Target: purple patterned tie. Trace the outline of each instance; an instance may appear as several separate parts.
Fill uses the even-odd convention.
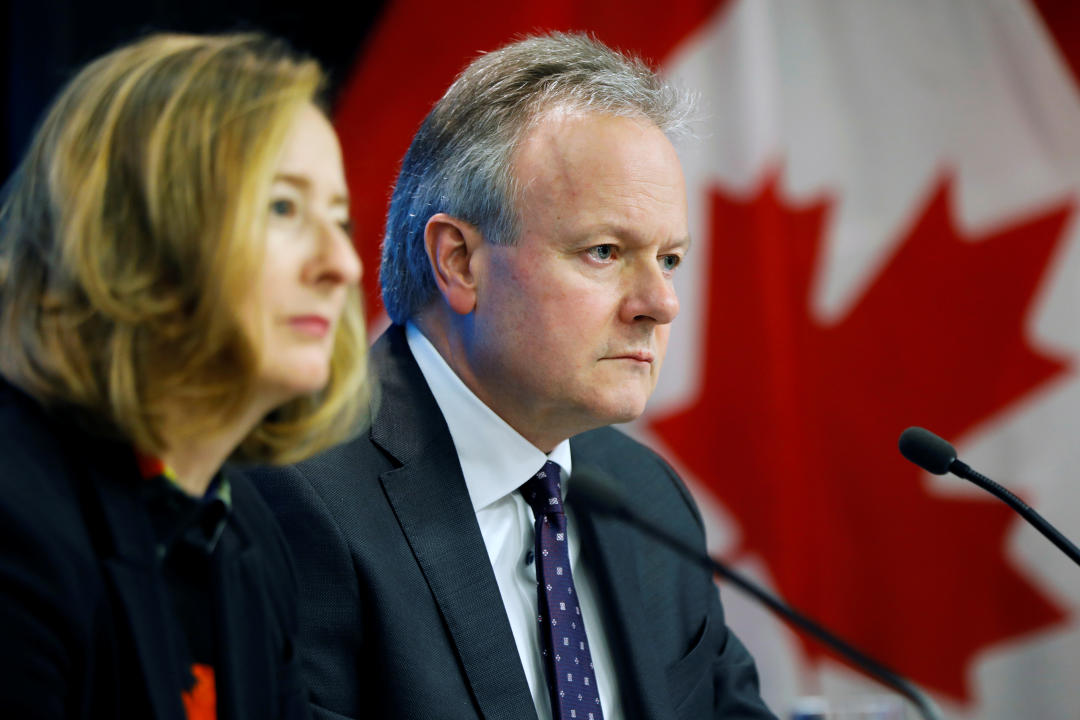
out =
[[[566,528],[566,520],[562,503],[560,466],[549,460],[538,473],[521,487],[522,494],[533,510],[535,518],[536,560],[540,633],[554,720],[602,720],[603,716],[583,619],[571,573]]]

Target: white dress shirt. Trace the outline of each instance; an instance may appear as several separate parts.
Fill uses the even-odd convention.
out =
[[[565,497],[571,464],[569,440],[564,440],[548,456],[530,443],[488,407],[462,382],[426,337],[410,322],[405,325],[408,345],[448,425],[536,709],[540,720],[551,720],[552,714],[542,659],[537,617],[538,606],[534,552],[534,517],[531,509],[517,490],[551,459],[562,468],[562,490]],[[609,644],[598,606],[595,580],[580,558],[580,542],[572,509],[567,508],[570,563],[589,642],[604,720],[619,720],[623,717]]]

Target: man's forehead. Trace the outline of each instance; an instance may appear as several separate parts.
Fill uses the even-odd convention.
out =
[[[520,145],[512,167],[523,213],[540,212],[546,221],[565,220],[572,211],[576,226],[582,223],[632,227],[654,221],[658,206],[663,206],[667,234],[673,239],[685,237],[685,186],[677,154],[664,134],[650,121],[642,117],[626,117],[577,111],[550,114],[535,126]],[[682,214],[671,211],[683,208]]]
[[[566,110],[544,114],[523,137],[512,159],[512,170],[519,188],[524,189],[540,181],[572,189],[584,179],[590,182],[610,180],[619,182],[660,165],[678,169],[681,178],[681,170],[675,150],[666,137],[651,121],[641,116],[627,117],[601,113]]]
[[[653,122],[641,114],[619,114],[562,106],[540,113],[526,126],[517,145],[516,158],[540,146],[547,152],[567,153],[587,147],[595,147],[595,141],[611,134],[617,129],[637,128],[640,133],[656,133],[663,134]]]

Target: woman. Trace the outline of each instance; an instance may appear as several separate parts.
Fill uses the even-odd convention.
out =
[[[297,461],[342,439],[353,429],[363,406],[364,342],[357,282],[361,271],[348,234],[348,203],[339,145],[330,124],[313,102],[323,80],[316,64],[259,35],[203,37],[158,34],[112,52],[84,68],[57,98],[7,190],[0,225],[0,716],[23,718],[270,718],[308,715],[292,643],[296,622],[293,572],[281,533],[247,481],[220,469],[227,458],[276,463]]]

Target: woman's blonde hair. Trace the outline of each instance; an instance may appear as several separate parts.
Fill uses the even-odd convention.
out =
[[[81,70],[55,100],[23,161],[11,179],[0,214],[0,373],[47,406],[72,412],[97,429],[128,439],[144,452],[160,452],[169,444],[161,425],[166,413],[181,407],[189,425],[168,430],[183,434],[211,431],[235,421],[251,403],[259,360],[258,339],[245,336],[236,312],[259,270],[271,180],[288,131],[300,109],[320,92],[324,76],[315,61],[297,57],[285,44],[258,34],[206,36],[152,35],[101,57]],[[236,450],[239,460],[294,462],[348,437],[366,409],[366,341],[358,287],[353,287],[335,339],[329,383],[322,391],[292,400],[267,416]]]

